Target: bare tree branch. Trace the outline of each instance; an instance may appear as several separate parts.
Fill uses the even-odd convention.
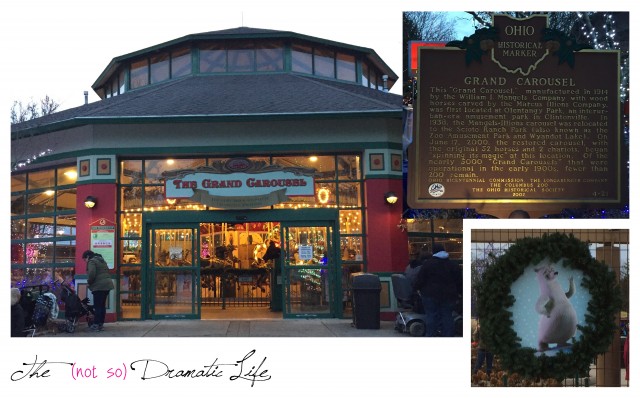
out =
[[[455,34],[456,30],[455,21],[450,18],[447,13],[441,12],[405,12],[406,18],[411,20],[417,29],[421,37],[420,40],[429,41],[438,41],[447,42],[455,39]]]
[[[56,112],[60,105],[60,104],[47,95],[37,103],[32,98],[26,104],[21,101],[16,100],[13,103],[10,110],[10,116],[11,124],[21,123],[30,120]]]

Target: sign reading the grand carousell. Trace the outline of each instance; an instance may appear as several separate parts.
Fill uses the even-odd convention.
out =
[[[244,158],[234,158],[226,161],[215,162],[209,166],[193,169],[169,171],[162,174],[165,181],[165,194],[167,199],[173,199],[186,198],[213,207],[227,209],[248,209],[269,206],[289,200],[289,196],[314,196],[314,176],[315,170],[301,167],[284,167],[277,165],[268,165],[262,161],[254,161]]]
[[[449,42],[445,48],[421,47],[419,51],[418,88],[415,138],[409,152],[409,204],[412,208],[511,207],[518,209],[547,206],[553,208],[614,205],[621,200],[621,163],[618,155],[620,151],[619,51],[587,49],[563,33],[548,28],[547,16],[540,15],[525,19],[517,19],[504,15],[495,15],[492,27],[480,29],[463,41]]]

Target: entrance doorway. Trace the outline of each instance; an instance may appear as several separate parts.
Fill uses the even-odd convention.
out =
[[[275,303],[281,299],[277,294],[277,290],[272,282],[276,267],[280,267],[279,259],[270,259],[265,257],[270,241],[280,247],[280,222],[249,222],[243,223],[211,222],[199,224],[199,250],[201,282],[201,306],[203,319],[216,319],[228,317],[230,313],[239,315],[250,314],[254,317],[274,317],[267,314],[277,309]]]
[[[200,280],[198,262],[196,256],[197,229],[192,227],[170,227],[158,226],[151,229],[149,257],[150,303],[149,309],[151,318],[198,318],[200,314],[198,285]]]
[[[333,253],[333,229],[327,225],[310,225],[306,224],[297,226],[285,226],[283,230],[284,251],[283,260],[283,283],[285,291],[284,302],[284,317],[323,317],[329,316],[336,311],[331,305],[336,302],[336,270],[335,257]]]
[[[237,318],[250,319],[291,317],[339,317],[343,315],[340,261],[336,240],[337,212],[317,211],[313,213],[280,211],[276,212],[250,211],[239,215],[232,212],[181,212],[178,220],[175,212],[149,214],[143,222],[147,240],[142,255],[142,274],[143,318],[159,319],[168,318],[223,319]],[[321,214],[320,220],[288,221],[293,215],[305,220],[310,214]],[[278,255],[272,257],[266,256],[270,245],[274,246]]]

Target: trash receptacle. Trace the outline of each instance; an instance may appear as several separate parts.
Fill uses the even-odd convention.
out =
[[[373,274],[360,272],[352,274],[351,284],[352,290],[353,323],[357,329],[380,329],[380,297],[381,285],[379,277]]]

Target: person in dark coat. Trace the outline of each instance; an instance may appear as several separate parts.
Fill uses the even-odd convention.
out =
[[[90,327],[90,331],[102,331],[106,312],[106,303],[110,290],[114,290],[114,285],[110,275],[108,265],[101,255],[95,253],[90,250],[86,250],[83,254],[82,258],[87,261],[88,288],[92,291],[94,309],[95,313],[94,322]]]
[[[458,264],[449,259],[449,255],[442,244],[434,244],[432,256],[424,261],[414,283],[413,287],[420,292],[426,317],[426,336],[431,337],[437,336],[440,328],[440,335],[444,337],[452,337],[455,333],[455,322],[452,314],[458,299],[462,292],[462,271]]]
[[[429,245],[424,244],[420,249],[415,258],[410,261],[405,270],[404,274],[409,284],[413,287],[415,283],[414,283],[423,262],[430,257],[432,253],[428,246]]]
[[[11,337],[24,337],[26,336],[24,332],[25,324],[25,319],[26,315],[24,310],[20,304],[21,294],[20,290],[17,288],[11,288]]]

